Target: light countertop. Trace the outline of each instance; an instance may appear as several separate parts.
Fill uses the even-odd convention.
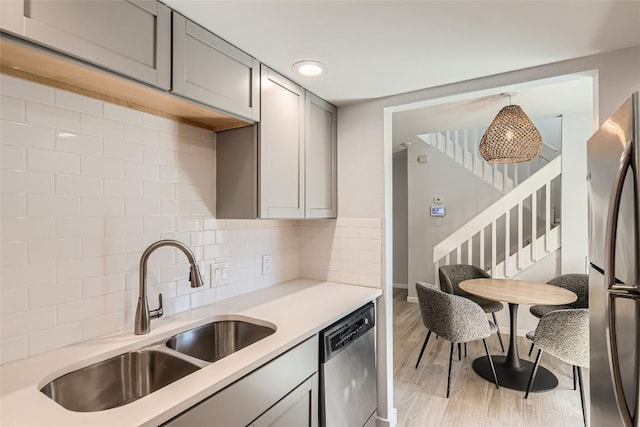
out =
[[[0,423],[3,427],[16,426],[120,426],[157,425],[167,421],[200,401],[239,379],[280,354],[312,336],[325,327],[367,302],[381,295],[381,289],[336,283],[298,279],[169,317],[152,321],[150,334],[137,336],[130,329],[48,352],[0,367]],[[275,333],[245,348],[199,370],[151,394],[124,406],[98,412],[72,412],[62,407],[39,391],[41,387],[59,376],[88,365],[142,347],[163,341],[173,335],[211,321],[230,317],[250,317],[260,323],[270,323],[278,327]]]

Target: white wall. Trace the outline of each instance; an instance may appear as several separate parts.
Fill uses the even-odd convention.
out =
[[[408,149],[403,149],[393,154],[393,251],[394,255],[393,264],[393,280],[394,284],[398,284],[405,285],[409,283],[408,278],[408,218],[407,157]]]
[[[434,282],[436,274],[433,261],[433,247],[492,204],[502,197],[502,193],[437,149],[425,143],[413,143],[409,148],[408,160],[409,238],[409,298],[416,299],[415,282],[420,281]],[[441,197],[446,207],[446,217],[430,217],[429,208],[436,196]],[[427,155],[428,163],[418,163],[417,158],[421,155]]]
[[[338,110],[338,176],[340,216],[374,218],[383,219],[384,232],[383,247],[383,296],[380,302],[386,309],[378,320],[378,358],[381,368],[378,373],[378,410],[384,424],[393,425],[392,358],[390,351],[392,338],[391,299],[392,266],[391,243],[392,212],[385,210],[385,203],[392,204],[392,184],[391,167],[392,163],[391,130],[384,127],[385,120],[391,122],[391,113],[385,114],[385,108],[451,95],[503,86],[573,73],[597,70],[598,76],[595,110],[599,112],[596,122],[603,123],[632,92],[640,89],[640,46],[614,52],[520,70],[394,96],[342,106]],[[390,142],[385,148],[384,139]]]

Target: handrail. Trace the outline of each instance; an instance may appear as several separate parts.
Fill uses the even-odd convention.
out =
[[[437,244],[433,250],[433,263],[437,262],[459,247],[471,237],[484,230],[484,228],[490,224],[527,198],[561,174],[561,156],[558,156],[542,168],[521,183],[458,230]]]

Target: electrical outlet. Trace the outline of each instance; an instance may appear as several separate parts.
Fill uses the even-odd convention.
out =
[[[262,255],[262,274],[263,276],[268,275],[272,273],[272,259],[270,254],[265,254],[267,255]]]

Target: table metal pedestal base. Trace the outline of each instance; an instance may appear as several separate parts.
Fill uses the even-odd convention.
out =
[[[506,388],[522,391],[526,391],[528,383],[534,364],[528,361],[520,359],[521,368],[515,368],[505,365],[506,356],[492,356],[499,385]],[[537,372],[531,392],[539,392],[551,390],[558,386],[558,380],[556,376],[544,367],[539,366]],[[490,382],[494,381],[488,358],[485,356],[474,360],[472,364],[473,370],[478,374]]]

